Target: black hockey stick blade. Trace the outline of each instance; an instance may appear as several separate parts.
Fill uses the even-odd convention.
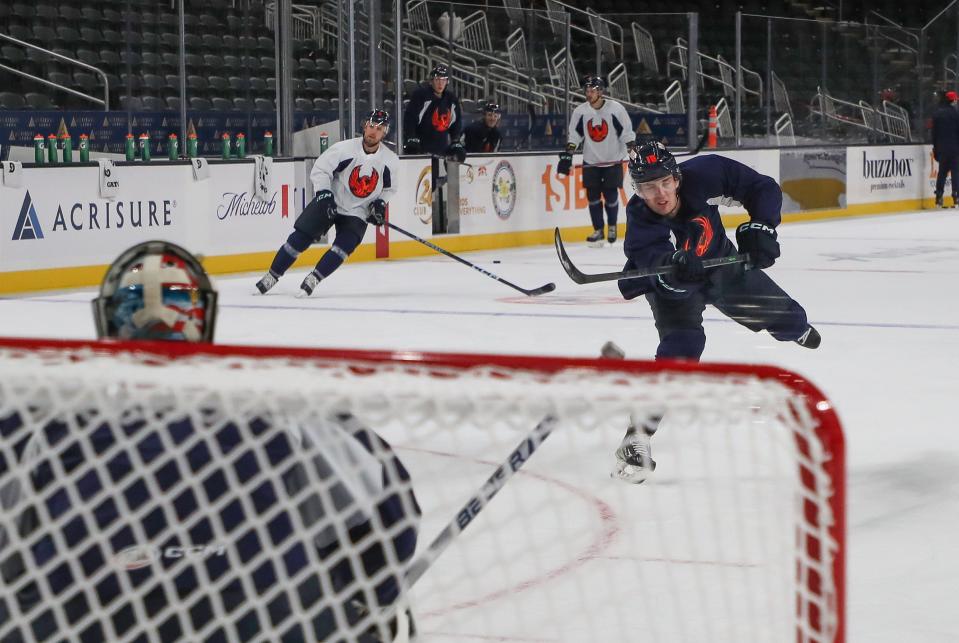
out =
[[[702,149],[708,140],[709,130],[707,129],[699,140],[696,147],[692,150],[687,152],[674,154],[674,157],[680,157],[693,156],[699,153]]]
[[[464,259],[455,254],[417,236],[412,233],[389,222],[385,224],[392,229],[460,263],[476,270],[484,275],[512,288],[528,296],[536,296],[551,292],[556,288],[556,284],[551,282],[539,287],[532,289],[526,289],[519,286],[488,271],[483,268]]]
[[[533,429],[488,478],[481,487],[457,512],[453,518],[435,538],[421,555],[409,565],[405,573],[406,587],[411,587],[420,579],[452,542],[476,517],[519,469],[523,466],[556,426],[557,420],[554,416],[548,415],[536,425]]]
[[[650,267],[614,272],[590,274],[583,273],[573,264],[566,251],[562,241],[559,228],[555,228],[554,235],[554,242],[560,263],[573,282],[580,284],[584,284],[646,277],[671,273],[674,269],[673,265]],[[703,267],[708,268],[740,263],[747,263],[751,260],[748,254],[740,254],[724,257],[703,260]]]

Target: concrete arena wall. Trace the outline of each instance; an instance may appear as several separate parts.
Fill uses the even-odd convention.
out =
[[[277,159],[272,162],[266,201],[254,197],[254,161],[241,161],[210,161],[208,176],[199,178],[190,162],[116,163],[113,169],[116,197],[101,197],[101,168],[96,163],[49,167],[4,163],[0,199],[0,295],[98,285],[109,263],[125,248],[148,239],[167,239],[203,256],[203,263],[212,274],[264,271],[313,192],[308,182],[310,160]],[[473,156],[460,168],[459,233],[432,235],[429,158],[402,159],[399,189],[389,208],[390,222],[455,252],[552,243],[552,228],[562,228],[564,239],[579,241],[591,230],[579,168],[567,179],[555,175],[556,154]],[[721,152],[781,181],[786,192],[783,222],[908,211],[931,206],[936,169],[929,145],[855,147],[830,149],[832,164],[825,168],[821,150],[741,150]],[[349,261],[365,261],[432,254],[430,249],[393,231],[369,227],[364,241]],[[298,259],[297,266],[313,265],[329,244],[317,244]],[[723,209],[727,228],[747,218],[744,210]],[[804,209],[803,202],[822,204],[824,189],[837,207]],[[629,182],[619,197],[625,205]]]

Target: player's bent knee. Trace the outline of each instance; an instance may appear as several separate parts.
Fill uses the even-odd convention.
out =
[[[699,361],[705,347],[705,332],[701,329],[684,329],[672,331],[661,338],[656,354],[655,359],[686,359]]]
[[[292,248],[298,252],[303,252],[312,244],[313,238],[303,231],[294,228],[294,231],[289,236],[286,243]]]

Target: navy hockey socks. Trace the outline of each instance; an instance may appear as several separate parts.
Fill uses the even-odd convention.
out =
[[[602,200],[599,199],[595,201],[589,201],[588,206],[590,216],[594,230],[604,230],[603,205]]]
[[[290,267],[299,255],[311,245],[312,241],[306,234],[298,230],[294,230],[290,235],[282,247],[278,250],[270,268],[270,272],[277,277],[282,276]]]

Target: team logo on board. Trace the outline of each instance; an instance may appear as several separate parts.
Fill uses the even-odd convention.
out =
[[[608,124],[604,119],[600,121],[600,124],[596,126],[593,125],[593,121],[591,118],[586,125],[587,130],[590,137],[594,142],[602,142],[607,137],[609,130]]]
[[[374,168],[369,176],[360,176],[360,166],[355,166],[350,174],[348,183],[351,193],[358,198],[365,198],[371,195],[378,183],[379,179],[379,175],[375,168]]]
[[[498,163],[493,173],[492,180],[492,198],[494,209],[498,217],[504,220],[509,217],[514,208],[516,199],[516,178],[513,169],[508,161],[504,160]]]
[[[14,230],[12,240],[16,241],[19,240],[43,239],[44,235],[29,191],[27,191]]]

